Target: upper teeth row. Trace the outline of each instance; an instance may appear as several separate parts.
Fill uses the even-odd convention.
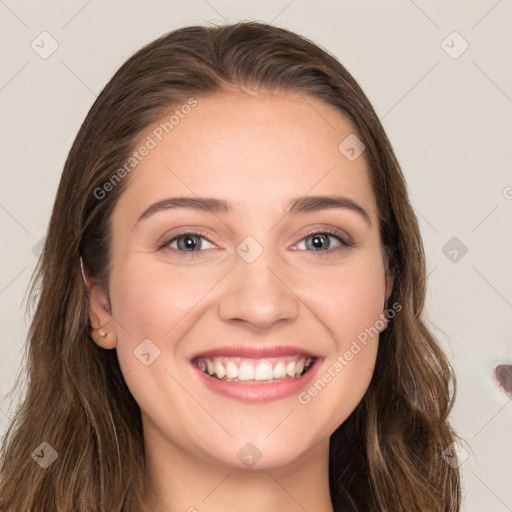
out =
[[[275,359],[273,363],[268,359],[258,360],[255,364],[255,360],[236,358],[200,358],[197,362],[198,367],[203,371],[220,379],[226,377],[230,379],[237,379],[242,381],[255,380],[264,381],[262,380],[280,379],[288,376],[293,378],[300,376],[304,369],[308,367],[313,361],[312,357],[297,356],[292,360]]]

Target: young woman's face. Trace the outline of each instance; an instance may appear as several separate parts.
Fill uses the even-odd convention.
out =
[[[202,460],[240,467],[273,468],[297,461],[325,441],[356,407],[369,385],[375,363],[384,302],[393,284],[386,278],[379,236],[378,215],[363,156],[353,138],[354,129],[339,111],[317,100],[290,93],[252,95],[230,92],[201,99],[169,129],[151,127],[139,140],[150,148],[130,174],[130,182],[112,214],[112,269],[109,293],[117,338],[117,354],[128,387],[142,410],[145,440],[170,454],[177,450]],[[301,370],[311,357],[313,365],[300,378]],[[168,207],[149,208],[165,200]]]

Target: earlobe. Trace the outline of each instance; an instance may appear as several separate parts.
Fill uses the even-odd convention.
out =
[[[116,348],[117,344],[117,339],[115,331],[109,330],[108,327],[101,327],[98,329],[91,329],[91,336],[97,345],[104,349],[110,350]]]

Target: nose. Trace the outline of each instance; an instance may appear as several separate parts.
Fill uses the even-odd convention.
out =
[[[279,269],[274,260],[266,257],[266,251],[255,261],[249,264],[241,258],[235,259],[235,266],[232,271],[228,273],[228,283],[219,300],[218,311],[219,317],[223,320],[244,322],[249,325],[255,330],[263,330],[280,321],[296,319],[299,311],[299,299],[293,291],[291,284],[287,282],[286,276]]]

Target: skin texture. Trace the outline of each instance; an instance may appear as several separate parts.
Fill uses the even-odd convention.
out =
[[[384,300],[391,294],[393,279],[386,274],[380,242],[377,210],[363,154],[351,162],[337,148],[354,129],[340,112],[318,100],[293,93],[255,93],[231,91],[204,98],[132,171],[129,184],[112,215],[112,271],[108,299],[101,289],[90,285],[90,319],[96,343],[107,349],[115,348],[128,386],[142,411],[147,470],[150,485],[148,505],[158,498],[163,510],[231,511],[298,510],[332,511],[328,481],[328,437],[350,415],[365,393],[371,379],[377,353],[378,335],[372,338],[307,405],[299,402],[296,394],[265,404],[245,403],[210,392],[197,379],[190,359],[202,351],[234,344],[299,346],[325,357],[316,378],[327,372],[361,332],[382,318]],[[177,196],[221,198],[233,204],[231,214],[175,209],[159,212],[135,224],[140,214],[154,202]],[[369,213],[371,225],[358,213],[345,209],[327,209],[310,213],[286,214],[289,200],[307,195],[343,195],[358,203]],[[181,228],[202,232],[201,247],[194,252],[179,251],[176,240],[166,250],[157,250],[158,241],[178,236]],[[324,250],[312,248],[310,230],[327,231],[336,227],[356,245],[346,248],[334,237],[324,242]],[[250,264],[237,254],[236,247],[250,235],[264,251]],[[133,352],[148,337],[160,350],[159,356],[146,367]],[[261,459],[249,469],[236,454],[249,441],[261,452]],[[97,334],[102,328],[109,334],[104,338]]]

